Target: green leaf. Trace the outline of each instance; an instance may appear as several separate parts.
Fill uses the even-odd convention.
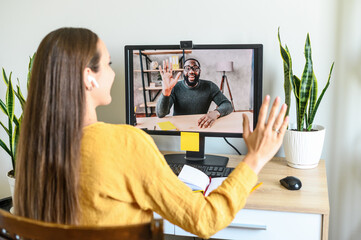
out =
[[[32,57],[29,57],[28,73],[27,78],[27,89],[29,88],[29,84],[31,76],[31,72],[32,70],[33,64],[36,54],[35,52]]]
[[[310,95],[310,101],[308,111],[308,119],[306,115],[306,128],[309,129],[310,127],[310,118],[312,114],[313,110],[315,107],[317,99],[318,85],[317,79],[314,73],[313,74],[313,81],[311,90]]]
[[[322,91],[322,92],[318,99],[314,109],[313,110],[311,114],[311,116],[309,116],[309,124],[312,125],[315,115],[322,99],[324,95],[330,84],[330,80],[334,65],[334,61],[331,66],[328,78],[328,80],[323,90]]]
[[[16,126],[15,128],[15,132],[14,136],[15,134],[14,145],[14,156],[13,169],[15,169],[16,153],[17,153],[16,149],[18,145],[19,135],[20,137],[20,132],[21,128]]]
[[[10,151],[4,142],[0,139],[0,145],[11,157],[11,152]]]
[[[14,92],[11,80],[11,73],[9,78],[8,85],[8,86],[6,94],[6,104],[8,116],[11,121],[10,122],[14,121],[13,120],[14,112]]]
[[[13,86],[11,82],[11,75],[10,73],[9,82],[8,88],[6,92],[6,104],[8,115],[8,116],[12,123],[14,116],[14,109],[15,105],[14,98],[14,91]]]
[[[6,103],[8,115],[8,122],[9,140],[9,148],[11,153],[11,157],[12,159],[14,158],[13,153],[14,155],[13,148],[13,127],[12,127],[14,115],[14,92],[11,79],[11,74],[10,74],[8,82],[8,86],[6,94]]]
[[[14,154],[13,150],[13,146],[12,142],[13,144],[12,138],[13,140],[13,132],[12,119],[8,118],[8,122],[9,138],[9,147],[11,154],[10,156],[13,158],[13,154]]]
[[[293,77],[294,80],[293,83],[295,87],[294,89],[297,90],[293,92],[295,92],[295,96],[297,104],[298,106],[299,98],[298,93],[300,88],[301,82],[301,81],[295,74]]]
[[[15,126],[14,133],[12,135],[11,141],[12,149],[11,150],[15,156],[15,151],[16,153],[15,148],[16,148],[15,144],[16,132],[18,128],[19,127]]]
[[[0,124],[9,136],[10,136],[10,134],[8,128],[6,128],[4,124],[1,122],[0,123]]]
[[[17,88],[17,93],[16,91],[14,92],[19,101],[21,105],[22,110],[24,110],[25,104],[25,98],[24,98],[20,88],[20,84],[18,79],[18,85],[16,86]]]
[[[8,113],[7,108],[5,103],[0,99],[0,107],[3,112],[8,116]]]
[[[296,93],[296,91],[297,93],[299,88],[300,89],[301,80],[295,75],[293,76],[295,89],[298,90],[293,92],[295,93],[294,96],[295,94],[296,108],[296,113],[298,117],[299,107],[299,98]]]
[[[4,68],[2,68],[2,72],[4,83],[5,81],[6,86],[8,86],[8,79],[5,72]]]
[[[19,129],[16,125],[14,131],[14,132],[11,139],[11,145],[12,149],[11,150],[13,154],[12,157],[13,165],[13,169],[15,165],[16,146],[16,143],[18,139],[17,140],[19,133]]]
[[[19,127],[20,122],[19,121],[15,115],[14,116],[13,121],[15,125]]]
[[[291,88],[293,81],[292,65],[292,61],[291,56],[286,45],[286,49],[284,48],[283,47],[281,41],[279,27],[278,29],[278,38],[280,49],[281,56],[283,60],[284,78],[284,86],[285,98],[285,102],[288,107],[285,116],[288,116],[289,114],[290,107],[291,103],[291,94],[292,88]]]
[[[20,134],[21,130],[21,124],[23,117],[23,113],[17,121],[18,121],[18,125],[15,126],[14,134],[13,147],[13,155],[12,162],[14,171],[15,171],[16,161],[16,157],[17,151],[16,151],[18,144]],[[13,118],[16,119],[16,118],[17,117]]]
[[[289,57],[289,70],[290,68],[289,74],[289,78],[291,83],[292,89],[296,98],[297,100],[298,98],[298,91],[299,87],[296,83],[296,80],[294,79],[295,75],[293,75],[292,64],[292,62],[291,55],[287,46],[286,44],[285,48],[286,52]]]
[[[304,119],[310,95],[312,85],[313,75],[313,70],[311,54],[311,47],[309,38],[309,34],[307,34],[307,36],[305,46],[305,54],[306,62],[302,76],[299,94],[299,107],[297,117],[297,127],[299,131],[302,131],[304,126]]]

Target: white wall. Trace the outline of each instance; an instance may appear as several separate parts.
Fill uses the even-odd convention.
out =
[[[180,1],[155,0],[111,1],[77,0],[50,1],[42,0],[27,1],[25,0],[11,1],[0,0],[0,66],[13,73],[14,79],[19,78],[24,90],[28,59],[35,51],[41,39],[50,31],[63,26],[86,27],[96,32],[107,44],[117,76],[112,91],[113,101],[110,105],[99,109],[99,119],[107,122],[118,123],[125,123],[124,68],[124,44],[176,44],[181,40],[192,40],[196,44],[219,43],[262,43],[264,47],[264,94],[283,96],[283,73],[277,38],[277,29],[280,25],[282,41],[287,43],[293,57],[294,71],[298,76],[302,71],[304,62],[303,47],[307,32],[310,33],[315,69],[321,90],[325,84],[331,63],[335,59],[335,70],[330,88],[325,96],[315,120],[319,124],[326,126],[327,130],[323,156],[327,161],[327,166],[331,208],[330,239],[354,239],[361,234],[361,210],[359,204],[361,193],[361,149],[361,134],[359,105],[361,96],[361,33],[359,29],[361,6],[359,0],[297,0],[293,1],[281,0],[264,0],[250,1],[238,0],[218,1],[214,0]],[[9,195],[5,174],[10,168],[10,160],[3,150],[0,150],[0,198]],[[222,139],[213,138],[206,141],[206,152],[235,153]],[[156,141],[161,149],[179,149],[179,139],[175,137],[156,137]],[[230,139],[243,152],[247,152],[240,139]],[[0,98],[4,99],[5,93],[4,84],[0,84]],[[294,111],[291,111],[291,120],[295,121]],[[0,130],[0,137],[4,139],[5,133]],[[1,113],[0,120],[4,121],[5,117]]]

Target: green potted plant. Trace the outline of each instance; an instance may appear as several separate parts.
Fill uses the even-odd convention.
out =
[[[12,79],[12,72],[7,76],[5,71],[2,67],[2,77],[7,88],[6,92],[6,96],[5,100],[0,99],[0,105],[1,111],[7,116],[7,121],[0,122],[0,124],[7,135],[6,139],[0,139],[0,145],[3,150],[8,153],[11,159],[12,163],[12,169],[8,173],[8,178],[10,186],[11,193],[13,197],[15,182],[15,175],[16,153],[16,147],[19,137],[25,104],[26,101],[21,91],[19,79],[17,79],[18,84],[16,85],[14,90]],[[19,118],[15,114],[15,95],[18,100],[21,106],[21,114]],[[28,87],[30,78],[33,61],[35,54],[30,58],[28,68],[27,85]]]
[[[301,78],[300,78],[293,74],[291,54],[287,46],[283,47],[281,42],[279,30],[278,28],[278,37],[280,48],[281,56],[283,60],[284,80],[285,102],[288,106],[286,115],[288,115],[291,103],[291,92],[294,92],[295,100],[297,120],[296,124],[291,124],[286,132],[283,143],[286,158],[288,165],[292,167],[305,169],[309,168],[313,168],[317,166],[321,156],[325,133],[325,128],[322,126],[313,124],[314,119],[319,106],[324,95],[329,86],[334,63],[331,66],[327,82],[319,97],[317,97],[318,85],[317,79],[314,72],[311,51],[311,47],[309,34],[307,34],[304,51],[306,61]]]

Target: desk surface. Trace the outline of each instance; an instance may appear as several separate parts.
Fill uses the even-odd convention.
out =
[[[327,183],[325,161],[321,160],[317,168],[304,170],[292,168],[288,166],[284,158],[275,157],[268,163],[265,166],[260,172],[258,182],[263,182],[263,184],[250,195],[245,206],[246,209],[255,209],[281,211],[306,213],[329,214],[329,204]],[[295,191],[288,190],[281,185],[279,180],[288,176],[294,176],[300,179],[302,183],[302,189]],[[236,167],[239,162],[244,158],[244,155],[222,155],[229,157],[229,161],[227,167]],[[162,152],[164,154],[171,153],[173,152]]]
[[[327,182],[325,164],[324,160],[321,160],[317,168],[304,170],[288,167],[285,159],[276,157],[265,166],[260,173],[258,182],[263,182],[263,184],[249,196],[245,208],[252,209],[257,209],[281,211],[299,212],[306,213],[314,213],[329,214],[329,204]],[[287,176],[294,176],[300,179],[302,183],[302,188],[297,191],[289,191],[280,184],[279,180]],[[230,156],[228,167],[235,167],[239,161],[239,158],[234,158]]]
[[[149,130],[161,130],[157,124],[159,122],[164,122],[169,121],[180,131],[186,131],[209,132],[213,132],[236,133],[243,133],[243,128],[242,126],[243,122],[242,115],[244,112],[248,116],[252,129],[253,121],[253,113],[248,111],[243,112],[233,112],[226,116],[220,118],[215,121],[211,128],[200,128],[198,125],[198,119],[202,117],[205,114],[186,115],[172,116],[168,116],[163,118],[153,117],[137,117],[137,125],[134,127],[141,128],[146,128]]]

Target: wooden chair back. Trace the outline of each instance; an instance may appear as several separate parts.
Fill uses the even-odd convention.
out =
[[[55,240],[69,240],[74,239],[81,240],[85,239],[89,240],[102,239],[113,240],[117,239],[148,240],[159,240],[164,239],[163,228],[163,219],[158,219],[154,220],[150,223],[125,226],[111,226],[107,227],[95,226],[84,226],[66,225],[43,222],[13,215],[5,211],[0,209],[0,239],[9,239],[13,240],[26,239],[46,240],[50,239]]]

